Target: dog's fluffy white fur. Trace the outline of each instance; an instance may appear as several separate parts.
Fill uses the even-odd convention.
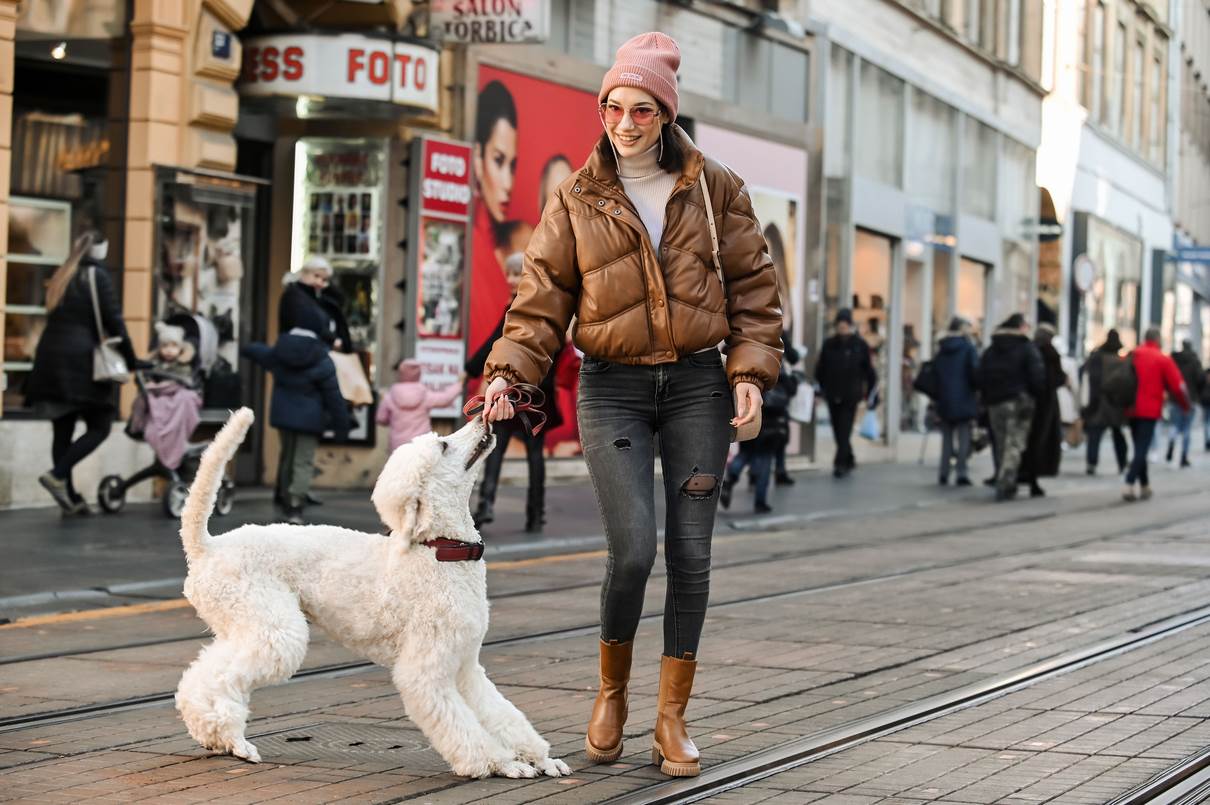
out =
[[[469,513],[468,501],[480,460],[495,442],[488,428],[478,417],[450,437],[427,434],[396,450],[386,463],[371,497],[390,537],[329,526],[249,525],[212,537],[206,528],[225,465],[236,451],[254,418],[247,407],[234,413],[206,451],[182,514],[181,535],[189,566],[184,593],[216,636],[182,676],[175,702],[191,736],[205,747],[259,763],[259,752],[245,737],[251,692],[259,686],[286,681],[301,665],[308,646],[308,620],[351,650],[390,670],[408,715],[457,774],[473,777],[500,775],[509,777],[558,776],[571,773],[565,762],[549,757],[549,745],[487,677],[478,656],[489,623],[484,561],[436,562],[434,550],[417,543],[437,536],[480,542]]]

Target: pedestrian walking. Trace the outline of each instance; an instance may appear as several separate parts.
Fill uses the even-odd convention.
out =
[[[1035,331],[1034,344],[1040,354],[1044,370],[1043,384],[1035,398],[1035,406],[1027,441],[1027,445],[1018,474],[1018,483],[1028,484],[1031,497],[1041,497],[1046,493],[1037,481],[1041,478],[1058,476],[1061,460],[1062,426],[1060,416],[1059,389],[1067,383],[1067,377],[1062,367],[1062,359],[1052,342],[1056,334],[1054,326],[1043,322]]]
[[[32,369],[24,388],[26,399],[38,414],[52,421],[52,469],[39,477],[39,481],[66,515],[86,515],[91,511],[72,483],[72,470],[108,438],[117,413],[114,382],[94,380],[94,353],[103,338],[118,339],[117,345],[129,368],[141,368],[146,365],[136,359],[125,325],[114,285],[104,262],[108,251],[108,242],[90,231],[77,238],[66,261],[51,275],[46,292],[47,323],[37,346]],[[86,431],[77,438],[73,435],[78,421],[83,421]]]
[[[1000,454],[996,483],[996,500],[1001,501],[1016,497],[1018,474],[1027,444],[1037,399],[1044,392],[1045,372],[1041,355],[1028,336],[1028,325],[1021,313],[1014,313],[993,332],[991,343],[980,359],[977,380],[980,393],[989,410],[989,419]]]
[[[764,390],[774,387],[780,367],[782,317],[775,270],[742,180],[722,164],[706,157],[676,124],[679,51],[675,41],[661,33],[645,33],[623,43],[603,81],[598,99],[604,134],[585,165],[560,185],[545,211],[526,253],[523,282],[486,364],[485,417],[494,422],[511,418],[516,410],[504,392],[509,383],[538,382],[547,372],[573,313],[578,315],[574,341],[584,353],[578,404],[581,440],[607,535],[609,554],[601,599],[600,685],[588,727],[585,747],[591,760],[610,763],[621,756],[633,638],[641,616],[646,583],[656,555],[656,522],[653,496],[656,438],[662,462],[667,513],[664,550],[668,586],[653,754],[665,775],[690,777],[699,773],[699,755],[685,724],[709,590],[710,547],[719,485],[733,432],[758,416]],[[726,339],[729,349],[725,369],[717,345]]]
[[[431,410],[451,405],[461,392],[466,373],[461,373],[458,380],[440,389],[430,389],[421,382],[422,366],[418,360],[410,358],[400,362],[397,368],[398,381],[389,388],[383,396],[377,410],[376,422],[389,428],[388,445],[391,452],[415,438],[432,430]]]
[[[1169,402],[1169,419],[1171,426],[1166,458],[1169,463],[1173,460],[1177,437],[1181,437],[1181,447],[1180,468],[1190,468],[1189,454],[1194,416],[1194,409],[1190,405],[1186,411],[1177,404]],[[1182,376],[1189,400],[1200,400],[1205,380],[1205,374],[1197,354],[1190,340],[1186,339],[1182,343],[1182,349],[1171,356]]]
[[[790,402],[797,396],[799,383],[803,375],[796,368],[801,358],[800,354],[783,336],[784,362],[781,374],[792,374],[794,382],[789,397]],[[786,461],[786,453],[789,441],[789,421],[787,417],[787,438],[781,442],[775,454],[774,477],[775,484],[779,486],[795,485],[795,479],[788,473]],[[787,405],[787,416],[789,410]]]
[[[1091,476],[1096,474],[1102,438],[1106,430],[1110,430],[1119,474],[1126,472],[1128,460],[1128,446],[1123,430],[1126,425],[1125,411],[1108,400],[1103,392],[1103,381],[1122,364],[1122,359],[1120,354],[1123,347],[1118,331],[1112,328],[1107,334],[1105,342],[1095,349],[1080,369],[1082,394],[1087,399],[1081,411],[1085,424],[1086,452],[1086,473]]]
[[[347,331],[347,325],[342,326],[343,318],[339,313],[336,297],[328,292],[333,273],[330,263],[323,257],[314,256],[308,259],[299,270],[285,275],[283,292],[279,301],[279,331],[285,333],[297,328],[304,329],[313,333],[325,344],[340,351],[350,346],[340,337],[341,330]]]
[[[778,455],[783,455],[789,439],[789,403],[797,391],[798,381],[787,365],[783,365],[776,384],[763,397],[761,428],[756,438],[740,443],[738,453],[728,465],[720,494],[720,506],[729,509],[733,487],[746,466],[753,481],[755,514],[764,514],[773,511],[768,501],[768,489],[771,475]],[[787,355],[791,347],[783,345]]]
[[[1128,358],[1136,378],[1137,388],[1133,405],[1125,412],[1129,421],[1134,453],[1125,478],[1122,498],[1127,501],[1146,500],[1152,496],[1148,468],[1148,455],[1163,408],[1165,390],[1183,412],[1190,412],[1191,406],[1180,370],[1171,357],[1163,353],[1160,346],[1161,333],[1154,325],[1145,332],[1144,341]],[[1135,483],[1140,486],[1136,494]]]
[[[971,486],[968,469],[973,422],[978,415],[978,402],[976,394],[976,378],[978,367],[978,353],[972,337],[970,322],[960,317],[954,317],[949,324],[948,330],[939,341],[933,363],[937,386],[935,408],[940,427],[942,448],[938,480],[940,485],[948,485],[950,469],[954,464],[957,486]]]
[[[347,405],[340,393],[335,366],[329,355],[328,345],[313,331],[297,327],[279,336],[273,347],[257,342],[246,344],[241,353],[272,373],[274,380],[270,411],[270,425],[279,431],[280,449],[275,498],[283,505],[288,522],[298,524],[303,523],[303,511],[308,502],[315,455],[321,435],[328,430],[334,431],[337,440],[345,439],[352,424]]]
[[[835,442],[834,477],[843,479],[857,467],[851,444],[852,431],[858,407],[863,399],[872,398],[877,388],[877,377],[872,360],[870,347],[855,331],[851,309],[841,308],[835,317],[833,334],[822,343],[815,371],[816,382],[820,385],[828,410]]]

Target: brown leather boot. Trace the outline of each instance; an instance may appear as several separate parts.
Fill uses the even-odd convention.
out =
[[[632,653],[632,642],[600,641],[600,685],[588,726],[585,747],[589,759],[599,763],[616,761],[623,751],[623,730],[628,713],[628,700],[627,687],[630,676]]]
[[[660,765],[661,772],[672,777],[691,777],[700,774],[699,752],[687,733],[684,716],[690,695],[696,666],[692,653],[686,652],[684,660],[665,655],[661,657],[661,666],[657,718],[653,739],[652,762]]]

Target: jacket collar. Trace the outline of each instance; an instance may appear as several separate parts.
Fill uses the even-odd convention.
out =
[[[623,189],[618,175],[614,156],[611,152],[606,158],[605,150],[610,148],[609,143],[599,141],[579,173],[582,177],[620,191]],[[685,155],[685,162],[681,176],[673,190],[674,193],[697,182],[699,176],[705,167],[705,156],[679,125],[673,123],[668,128],[668,132],[681,147]]]

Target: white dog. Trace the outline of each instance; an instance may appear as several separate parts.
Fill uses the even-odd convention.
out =
[[[219,536],[210,536],[206,528],[226,462],[233,456],[254,418],[246,407],[234,413],[205,452],[182,514],[181,535],[189,566],[184,593],[216,636],[183,675],[175,701],[191,736],[207,748],[259,763],[258,750],[244,738],[250,693],[259,686],[286,681],[302,664],[308,645],[308,620],[351,650],[390,670],[407,712],[455,773],[466,776],[553,777],[571,773],[565,762],[549,757],[549,745],[487,678],[477,656],[489,625],[484,561],[437,561],[437,550],[419,543],[441,537],[482,544],[470,518],[468,502],[479,460],[491,450],[495,438],[479,417],[447,438],[431,433],[397,449],[385,464],[371,499],[390,532],[389,537],[330,526],[248,525]]]

